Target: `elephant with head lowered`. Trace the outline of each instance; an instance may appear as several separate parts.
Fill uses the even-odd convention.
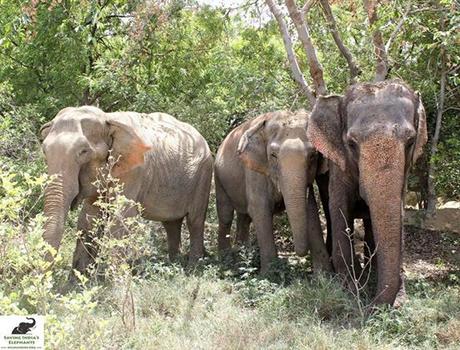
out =
[[[42,146],[48,167],[48,173],[53,177],[45,192],[45,215],[47,219],[45,227],[44,240],[57,250],[60,245],[63,234],[65,220],[69,210],[83,201],[83,206],[78,221],[78,229],[83,232],[82,239],[78,239],[72,266],[79,271],[84,271],[95,253],[92,247],[90,234],[92,219],[100,214],[98,206],[94,205],[98,194],[94,184],[99,170],[107,164],[109,153],[118,160],[111,172],[123,185],[123,194],[128,198],[140,203],[143,208],[142,214],[145,218],[162,222],[167,232],[169,254],[172,259],[179,253],[182,221],[186,217],[191,239],[190,250],[190,260],[196,260],[204,254],[203,233],[212,175],[213,160],[208,146],[204,138],[191,126],[163,113],[142,114],[131,112],[106,113],[96,107],[85,106],[76,108],[66,108],[60,111],[54,119],[42,127],[41,132],[43,141]],[[135,209],[126,209],[125,216],[135,215]]]
[[[262,274],[267,271],[270,263],[277,255],[273,232],[273,214],[286,209],[292,230],[295,249],[299,255],[305,255],[310,248],[314,268],[320,270],[330,270],[329,257],[324,242],[320,225],[317,206],[312,188],[312,184],[319,170],[318,164],[320,160],[318,154],[307,138],[306,131],[309,116],[307,112],[296,112],[280,111],[261,115],[237,127],[225,138],[216,155],[215,170],[216,197],[219,222],[218,247],[222,253],[231,246],[230,230],[235,210],[237,214],[237,241],[247,241],[250,221],[254,224],[260,251]]]
[[[401,81],[387,81],[378,83],[361,83],[349,87],[344,96],[327,96],[319,98],[313,110],[308,129],[309,138],[318,151],[329,159],[330,178],[329,187],[329,207],[332,231],[332,260],[336,272],[349,277],[353,265],[354,256],[351,238],[345,234],[353,225],[353,220],[358,217],[363,218],[368,257],[375,256],[377,271],[377,289],[373,304],[394,304],[398,295],[404,296],[404,281],[402,272],[403,224],[403,212],[404,196],[409,168],[421,154],[427,141],[427,132],[425,112],[420,96]]]

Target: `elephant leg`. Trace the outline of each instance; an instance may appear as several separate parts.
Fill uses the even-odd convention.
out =
[[[248,214],[242,213],[237,213],[237,234],[236,239],[238,243],[246,244],[248,243],[249,235],[249,227],[251,222],[251,218]]]
[[[312,260],[313,268],[314,272],[321,271],[332,271],[332,265],[331,267],[330,257],[327,251],[324,241],[319,217],[317,204],[315,198],[313,188],[311,185],[310,188],[308,198],[308,206],[307,210],[308,216],[308,238]]]
[[[259,244],[260,254],[260,273],[264,274],[268,272],[271,263],[275,260],[278,255],[276,249],[275,240],[273,236],[273,216],[269,211],[265,211],[262,213],[256,213],[253,217],[254,228],[255,228],[257,239],[257,243]]]
[[[274,239],[273,232],[273,216],[271,212],[265,208],[259,208],[252,216],[254,226],[260,251],[261,270],[260,271],[262,275],[268,272],[270,264],[277,258],[277,251]]]
[[[331,183],[329,189],[329,208],[331,217],[332,239],[332,259],[335,271],[345,277],[352,278],[354,273],[352,263],[354,258],[353,239],[353,227],[354,217],[352,212],[353,206],[353,202],[350,195],[349,190],[346,185],[342,183],[340,179],[331,178]]]
[[[255,230],[260,252],[261,274],[264,274],[268,272],[270,264],[277,258],[277,251],[274,239],[273,230],[273,214],[266,200],[258,203],[254,203],[249,206],[249,210]]]
[[[177,220],[171,221],[166,221],[162,222],[163,225],[167,233],[168,247],[168,251],[170,260],[173,261],[176,259],[179,253],[181,242],[181,229],[183,218]]]
[[[204,256],[204,229],[205,215],[202,216],[192,217],[189,215],[187,215],[187,224],[190,234],[190,246],[189,263],[193,264],[194,263]]]
[[[216,195],[216,202],[219,225],[218,234],[218,249],[220,253],[231,248],[231,237],[230,232],[234,214],[234,209],[231,204],[230,200],[219,181],[217,175],[215,179]]]
[[[277,252],[273,232],[273,214],[274,206],[271,197],[269,197],[269,191],[266,176],[259,173],[251,171],[246,173],[246,187],[248,203],[248,212],[252,220],[256,234],[260,252],[261,273],[264,274],[268,272],[270,264],[277,258]]]
[[[212,175],[212,160],[210,159],[208,164],[209,168],[203,170],[201,177],[194,194],[195,199],[186,217],[187,224],[190,235],[190,244],[189,263],[194,263],[204,256],[205,252],[204,243],[204,232],[206,216],[208,206],[211,183]]]
[[[99,208],[91,204],[87,201],[84,202],[78,219],[77,228],[81,233],[77,240],[76,247],[73,256],[72,268],[82,273],[86,272],[88,266],[93,263],[97,255],[98,248],[95,242],[95,238],[96,232],[92,232],[92,220],[100,214]]]
[[[353,255],[352,232],[353,221],[350,217],[350,213],[349,208],[343,206],[339,208],[331,210],[332,216],[336,218],[332,223],[333,235],[332,239],[333,253],[332,257],[335,271],[346,276],[350,274],[351,263]]]

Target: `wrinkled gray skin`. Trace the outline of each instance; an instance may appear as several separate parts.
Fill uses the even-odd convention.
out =
[[[225,138],[216,155],[215,169],[216,198],[219,223],[218,249],[223,251],[231,247],[230,230],[234,212],[237,211],[237,241],[247,242],[249,225],[252,220],[254,225],[260,250],[261,262],[261,273],[267,272],[270,262],[277,257],[277,253],[273,233],[273,214],[286,209],[293,234],[295,250],[301,257],[311,250],[314,268],[318,270],[330,270],[329,258],[322,236],[317,207],[313,191],[308,189],[312,185],[317,172],[318,154],[306,138],[306,130],[309,114],[305,112],[292,113],[280,111],[265,114],[244,123],[235,129]]]
[[[105,166],[111,149],[115,159],[119,159],[112,171],[112,175],[120,179],[124,186],[124,195],[142,205],[144,218],[162,222],[167,232],[169,253],[172,259],[179,253],[182,220],[186,217],[191,239],[189,259],[193,261],[204,255],[203,236],[204,224],[209,195],[213,162],[209,148],[204,138],[191,126],[163,113],[143,114],[131,112],[106,113],[95,107],[85,106],[77,108],[66,108],[60,111],[52,121],[44,125],[41,130],[43,141],[42,147],[47,161],[49,175],[56,176],[45,192],[45,214],[47,218],[44,239],[55,249],[59,248],[63,233],[65,218],[70,208],[83,201],[83,207],[78,220],[78,229],[84,233],[83,238],[78,240],[73,260],[73,268],[83,272],[96,252],[89,244],[92,238],[87,234],[91,228],[92,218],[98,215],[98,208],[93,204],[97,196],[94,184],[98,169]],[[125,234],[121,228],[113,228],[113,235]],[[134,208],[125,212],[126,217],[135,215]]]
[[[336,272],[349,277],[349,270],[355,257],[348,238],[344,233],[347,226],[352,229],[354,218],[363,218],[365,229],[365,238],[369,247],[367,257],[376,251],[377,289],[374,304],[392,304],[402,302],[404,295],[404,281],[402,271],[402,231],[403,203],[408,173],[410,167],[422,153],[427,137],[425,112],[419,95],[400,81],[388,81],[375,84],[365,83],[354,85],[347,90],[344,96],[320,97],[314,108],[308,128],[308,135],[315,148],[330,160],[329,205],[332,229],[332,258]]]

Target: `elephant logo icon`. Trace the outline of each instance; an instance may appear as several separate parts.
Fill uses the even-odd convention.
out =
[[[27,333],[31,331],[31,329],[35,327],[36,323],[35,319],[30,317],[26,317],[26,319],[31,320],[31,322],[22,322],[17,326],[13,329],[12,334],[29,334]]]

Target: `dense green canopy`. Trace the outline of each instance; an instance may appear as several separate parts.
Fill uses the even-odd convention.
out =
[[[1,123],[0,155],[9,159],[23,159],[36,143],[35,135],[42,123],[53,118],[60,108],[84,104],[95,104],[106,110],[164,111],[190,123],[201,131],[214,150],[232,127],[243,120],[265,111],[287,108],[309,108],[308,101],[292,79],[280,34],[263,1],[253,1],[236,9],[219,8],[200,5],[199,1],[173,0],[155,2],[110,0],[88,1],[63,0],[39,1],[0,1],[0,105]],[[421,92],[428,114],[430,136],[434,134],[443,50],[447,75],[446,99],[438,154],[433,160],[437,166],[436,183],[439,194],[448,198],[458,198],[460,194],[460,126],[458,120],[460,43],[458,35],[460,16],[454,0],[411,2],[399,0],[380,4],[378,23],[385,41],[394,36],[390,49],[390,77],[400,77]],[[361,2],[349,0],[331,2],[341,36],[363,71],[358,80],[365,81],[372,79],[375,59],[366,15]],[[331,36],[321,8],[317,3],[308,13],[308,19],[320,61],[323,65],[329,92],[341,93],[348,84],[348,69]],[[296,49],[302,71],[308,72],[303,50],[297,42]],[[421,163],[420,179],[425,183],[428,156]],[[406,17],[400,29],[396,30],[402,16]]]

